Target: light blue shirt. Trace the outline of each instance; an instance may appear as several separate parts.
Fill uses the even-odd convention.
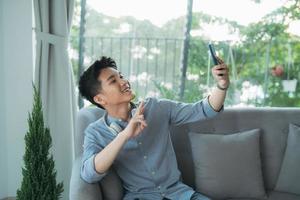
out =
[[[159,200],[165,198],[173,200],[190,200],[194,190],[180,181],[181,174],[178,168],[175,154],[170,137],[170,126],[180,125],[197,121],[212,117],[220,113],[214,111],[210,105],[207,98],[194,104],[181,103],[165,99],[147,98],[145,101],[145,108],[144,117],[148,125],[138,136],[127,141],[119,153],[113,164],[114,168],[121,179],[126,193],[124,199],[127,200],[138,198],[145,200]],[[103,117],[88,126],[85,132],[84,144],[83,163],[81,170],[81,176],[87,183],[93,183],[101,180],[107,173],[100,174],[95,171],[94,160],[95,155],[107,146],[116,136],[109,129],[104,121],[106,118],[106,123],[109,124],[114,121],[124,129],[129,123],[109,116]],[[132,109],[133,115],[137,109]]]

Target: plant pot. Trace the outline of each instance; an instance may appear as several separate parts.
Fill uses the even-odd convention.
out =
[[[294,92],[296,90],[297,80],[298,79],[295,79],[291,80],[282,80],[283,90],[286,92]]]

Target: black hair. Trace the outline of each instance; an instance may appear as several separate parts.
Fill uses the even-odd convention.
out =
[[[112,59],[113,58],[103,56],[100,60],[96,60],[88,69],[84,71],[80,78],[78,87],[81,95],[83,97],[89,101],[93,104],[103,109],[104,109],[100,104],[96,103],[93,99],[101,90],[102,89],[101,85],[101,81],[98,78],[101,72],[101,70],[109,67],[113,68],[117,70],[116,62]]]

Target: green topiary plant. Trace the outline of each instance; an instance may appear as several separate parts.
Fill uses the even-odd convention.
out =
[[[40,95],[35,86],[33,84],[34,92],[34,100],[32,112],[29,116],[28,121],[29,126],[29,130],[25,136],[25,153],[23,158],[24,160],[24,166],[22,169],[23,178],[22,182],[21,187],[17,192],[17,200],[56,200],[60,198],[63,191],[63,183],[56,184],[56,175],[55,164],[53,158],[53,156],[49,154],[49,150],[52,145],[52,141],[49,129],[44,127],[44,121],[43,117],[42,104],[41,100]]]

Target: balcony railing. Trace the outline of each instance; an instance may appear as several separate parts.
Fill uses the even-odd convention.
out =
[[[114,37],[85,37],[84,46],[84,67],[88,67],[91,63],[102,56],[108,56],[113,58],[116,62],[119,70],[129,79],[132,86],[138,96],[144,96],[153,95],[157,92],[156,83],[162,84],[169,88],[173,88],[178,87],[180,76],[180,63],[183,39],[179,38],[142,38],[124,37],[120,38]],[[74,67],[78,67],[77,61],[73,63]]]
[[[86,37],[84,44],[84,67],[88,67],[93,62],[103,56],[108,56],[114,58],[120,71],[128,78],[132,86],[138,97],[157,96],[162,96],[168,98],[175,99],[179,93],[179,87],[181,75],[181,57],[183,42],[183,38],[140,38],[124,37],[120,38],[114,37]],[[284,66],[284,75],[292,74],[294,77],[288,76],[287,79],[295,79],[299,80],[300,76],[299,67],[299,42],[294,42],[289,44],[288,49],[286,44],[280,46],[280,56],[278,52],[279,47],[275,46],[270,50],[268,42],[259,44],[262,47],[252,46],[230,46],[230,42],[223,42],[216,45],[220,55],[229,66],[230,70],[231,84],[226,100],[226,105],[234,105],[277,106],[290,106],[299,105],[296,97],[299,96],[299,86],[294,92],[286,91],[283,87],[283,81],[286,77],[285,76],[277,77],[271,69],[274,66],[280,65]],[[199,99],[201,95],[205,96],[208,91],[214,86],[211,75],[211,66],[209,54],[207,52],[207,45],[208,41],[194,39],[190,41],[190,53],[188,63],[188,73],[186,79],[185,101],[192,102]],[[78,55],[74,54],[72,58],[75,74],[78,73]],[[71,38],[71,42],[76,53],[76,46],[78,38]]]

